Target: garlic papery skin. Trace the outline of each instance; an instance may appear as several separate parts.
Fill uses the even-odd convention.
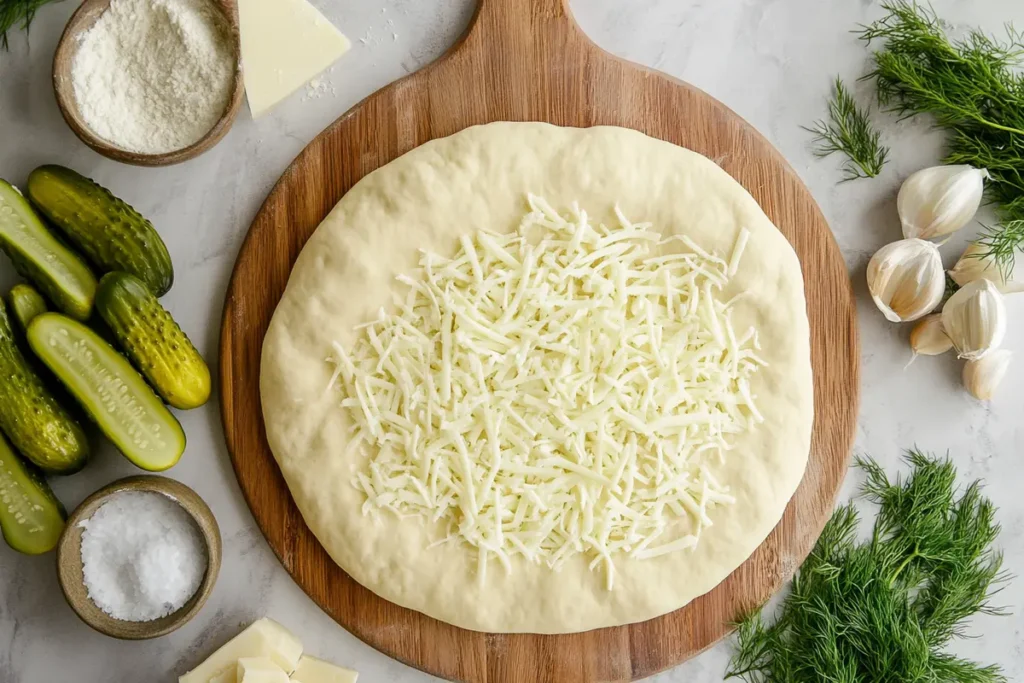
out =
[[[962,374],[963,385],[977,399],[987,401],[992,399],[999,385],[1006,374],[1013,354],[1007,350],[996,350],[981,359],[967,362],[964,367]]]
[[[980,278],[986,278],[994,282],[1003,293],[1012,293],[1024,291],[1024,272],[1019,272],[1018,265],[1020,261],[1015,259],[1013,270],[1005,277],[995,260],[989,256],[984,255],[987,249],[983,244],[971,243],[963,253],[953,268],[948,271],[951,278],[960,286],[964,286]]]
[[[990,178],[987,170],[965,165],[953,165],[927,168],[913,174],[904,181],[897,198],[897,208],[902,223],[904,238],[932,239],[955,232],[970,222],[978,210],[982,200],[985,179]]]
[[[910,334],[910,345],[915,355],[941,355],[953,348],[953,344],[942,328],[941,314],[936,313],[924,317],[915,324]]]
[[[940,303],[945,290],[945,275],[937,247],[932,243],[918,239],[904,239],[885,246],[872,257],[867,268],[867,282],[870,293],[876,305],[891,322],[905,322],[919,319],[934,310]]]
[[[959,357],[969,360],[979,360],[1000,346],[1005,336],[1007,313],[1003,296],[994,283],[986,279],[977,279],[956,292],[945,304],[942,311],[942,327],[952,341]]]

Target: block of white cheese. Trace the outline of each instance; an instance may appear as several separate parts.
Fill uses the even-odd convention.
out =
[[[244,81],[250,109],[254,118],[259,117],[319,74],[350,49],[350,41],[306,0],[240,0],[238,4]]]
[[[310,656],[303,656],[291,677],[291,683],[356,683],[358,675],[355,671],[348,670]]]
[[[288,674],[276,663],[272,659],[265,657],[255,657],[253,658],[240,658],[237,663],[235,683],[290,683]]]
[[[229,668],[220,674],[215,676],[209,680],[209,683],[236,683],[237,677],[236,670]]]
[[[191,671],[179,678],[179,683],[208,683],[226,671],[236,672],[238,659],[252,657],[267,657],[287,673],[294,671],[302,654],[302,644],[285,628],[273,620],[264,618],[255,622],[212,654],[208,659]],[[234,683],[230,677],[226,683]]]

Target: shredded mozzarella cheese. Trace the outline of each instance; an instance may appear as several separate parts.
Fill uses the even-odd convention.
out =
[[[353,442],[367,459],[352,483],[365,494],[364,515],[388,512],[441,522],[446,533],[436,543],[461,542],[476,549],[480,582],[492,557],[508,572],[517,556],[558,570],[579,553],[604,570],[607,589],[613,589],[616,557],[647,559],[695,547],[714,507],[735,502],[710,469],[726,460],[736,438],[763,420],[749,386],[762,361],[755,328],[737,333],[731,321],[732,300],[724,304],[716,296],[736,272],[749,236],[743,229],[727,262],[683,236],[663,240],[650,224],[630,222],[616,206],[617,226],[594,225],[577,205],[563,217],[541,197],[528,196],[530,209],[516,233],[467,235],[451,260],[424,252],[417,274],[399,277],[409,296],[396,299],[396,310],[364,325],[350,351],[335,343],[330,390],[338,391],[354,425]],[[678,242],[684,250],[667,250]]]

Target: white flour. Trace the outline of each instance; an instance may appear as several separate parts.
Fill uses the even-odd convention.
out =
[[[218,121],[229,101],[235,74],[235,54],[228,28],[219,12],[206,0],[113,0],[109,8],[82,37],[71,69],[75,96],[86,125],[96,134],[119,147],[139,153],[164,153],[187,147],[202,138]]]

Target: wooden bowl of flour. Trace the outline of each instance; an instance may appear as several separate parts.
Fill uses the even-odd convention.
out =
[[[210,149],[223,138],[234,122],[244,98],[244,84],[241,70],[239,26],[236,0],[210,0],[210,4],[222,15],[233,57],[233,81],[226,104],[219,118],[202,137],[179,149],[157,153],[146,153],[125,148],[101,136],[89,126],[76,97],[72,71],[75,58],[81,46],[83,34],[94,26],[111,4],[111,0],[85,0],[68,21],[55,53],[52,77],[57,103],[66,122],[79,139],[99,154],[120,162],[142,166],[162,166],[176,164],[196,157]]]

